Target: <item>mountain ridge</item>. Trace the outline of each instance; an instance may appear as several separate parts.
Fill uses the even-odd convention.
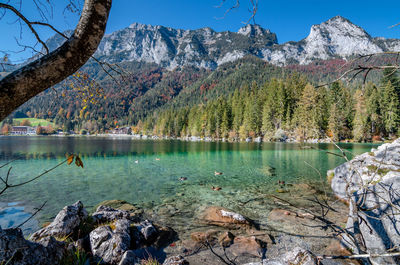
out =
[[[387,39],[380,37],[372,37],[361,27],[354,24],[349,20],[341,16],[336,16],[320,24],[312,25],[308,36],[299,41],[291,41],[279,44],[276,34],[258,25],[250,24],[245,25],[236,32],[227,31],[217,32],[208,27],[192,30],[175,29],[170,27],[146,25],[147,24],[133,23],[128,27],[109,34],[104,37],[95,55],[109,62],[116,63],[126,61],[138,61],[157,64],[170,70],[184,66],[193,66],[215,70],[221,64],[239,59],[247,55],[252,55],[279,66],[294,64],[306,65],[316,60],[324,60],[340,58],[344,59],[354,55],[400,50],[400,39]]]

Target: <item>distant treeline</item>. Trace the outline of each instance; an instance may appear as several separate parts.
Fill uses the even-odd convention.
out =
[[[320,82],[329,82],[335,74],[332,69],[343,63],[333,61],[325,64],[322,70],[320,65],[298,66],[295,70],[274,66],[252,56],[224,64],[214,71],[194,68],[185,68],[168,71],[153,65],[130,65],[131,73],[122,82],[118,83],[104,75],[99,82],[101,89],[95,86],[88,76],[97,76],[103,72],[83,74],[74,78],[81,81],[72,86],[67,82],[66,86],[44,92],[20,107],[4,124],[12,122],[12,118],[38,118],[53,122],[53,129],[61,129],[65,132],[88,133],[104,133],[117,127],[130,126],[135,133],[153,135],[178,137],[193,136],[219,138],[244,139],[248,137],[261,137],[266,140],[300,139],[317,139],[329,137],[336,141],[345,140],[368,141],[397,136],[400,121],[399,114],[400,85],[398,75],[389,70],[383,73],[382,78],[375,74],[372,79],[375,82],[357,86],[358,80],[350,84],[337,82],[327,86],[315,86]],[[97,67],[91,66],[86,69],[94,71]],[[93,85],[94,90],[84,90]],[[297,68],[304,73],[299,74]]]
[[[210,100],[206,103],[188,107],[162,109],[140,121],[132,128],[135,133],[175,137],[194,136],[218,138],[244,139],[248,137],[262,137],[266,140],[282,140],[286,138],[290,138],[299,140],[318,139],[330,137],[335,141],[350,139],[361,141],[379,140],[383,137],[396,137],[399,132],[400,118],[400,84],[397,75],[386,72],[380,84],[367,83],[364,87],[350,89],[341,83],[336,82],[329,86],[316,87],[308,83],[305,78],[295,74],[282,80],[273,79],[265,83],[260,87],[255,83],[236,89],[232,96]]]

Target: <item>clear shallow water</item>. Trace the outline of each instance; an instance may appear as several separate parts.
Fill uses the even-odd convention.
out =
[[[173,222],[190,222],[197,210],[209,205],[219,205],[240,211],[255,219],[263,219],[267,213],[265,204],[247,202],[255,198],[273,193],[279,188],[276,181],[283,180],[289,183],[318,182],[321,177],[306,162],[319,169],[325,179],[326,171],[344,162],[342,158],[327,154],[322,150],[337,152],[336,148],[330,144],[320,144],[306,145],[323,150],[304,148],[301,144],[283,143],[224,143],[138,140],[89,137],[0,137],[0,165],[15,158],[10,177],[14,184],[37,175],[62,161],[67,153],[80,154],[84,164],[84,169],[71,165],[63,165],[32,183],[6,191],[0,198],[1,203],[17,202],[30,208],[39,206],[45,201],[49,201],[39,216],[41,221],[50,220],[64,206],[80,200],[89,208],[104,200],[115,199],[125,200],[153,210],[160,215],[172,216],[171,211],[184,212],[180,219]],[[370,150],[375,145],[369,144],[341,144],[341,146],[355,154],[359,154]],[[9,167],[0,168],[0,175],[4,177]],[[211,186],[223,187],[221,191],[212,191]],[[2,209],[0,219],[4,219],[7,212]],[[222,176],[214,176],[214,171],[224,172]],[[179,177],[186,177],[187,181],[179,181]],[[169,212],[161,208],[173,208]],[[5,222],[0,222],[3,228]]]

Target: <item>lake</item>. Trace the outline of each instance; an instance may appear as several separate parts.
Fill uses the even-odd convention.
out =
[[[33,182],[23,186],[8,190],[0,198],[0,224],[3,228],[17,224],[26,219],[28,213],[46,201],[47,203],[36,219],[27,223],[24,230],[29,233],[36,229],[38,223],[50,220],[65,206],[81,200],[89,211],[101,201],[115,199],[125,200],[157,213],[160,218],[186,229],[193,224],[193,219],[198,210],[210,205],[217,205],[236,210],[262,223],[268,213],[268,204],[256,202],[255,198],[264,198],[269,194],[275,193],[280,189],[279,180],[288,184],[301,183],[318,183],[325,186],[326,171],[344,162],[343,158],[325,153],[338,151],[333,144],[257,143],[189,142],[174,140],[134,140],[126,138],[96,137],[14,137],[2,136],[0,140],[0,166],[13,159],[10,177],[13,184],[34,177],[65,159],[67,153],[78,154],[83,160],[84,168],[79,168],[74,165],[63,165]],[[339,144],[354,154],[366,152],[377,145],[369,144]],[[177,214],[167,214],[163,217],[164,209],[173,207]],[[1,176],[5,176],[10,167],[6,166],[0,169]],[[217,192],[211,189],[217,186],[223,188]],[[215,171],[224,173],[215,177]],[[179,178],[188,178],[182,182]],[[322,178],[315,169],[321,172]]]

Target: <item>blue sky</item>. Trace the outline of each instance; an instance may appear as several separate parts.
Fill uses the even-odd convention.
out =
[[[369,0],[358,1],[294,0],[283,0],[279,1],[259,0],[259,8],[256,18],[256,23],[276,33],[280,43],[292,40],[297,41],[308,35],[311,25],[321,23],[336,15],[344,16],[354,23],[362,27],[373,36],[380,36],[388,38],[400,38],[400,27],[390,29],[389,26],[400,22],[400,1],[388,0],[373,1]],[[241,0],[241,7],[232,11],[224,17],[225,10],[234,4],[236,0],[229,0],[220,8],[216,8],[221,2],[217,0],[114,0],[107,28],[107,33],[126,27],[134,22],[156,25],[162,25],[176,28],[193,29],[204,27],[210,27],[217,31],[237,31],[249,17],[250,14],[247,9],[249,5],[249,0]],[[13,51],[21,49],[16,43],[14,38],[20,39],[19,25],[10,23],[14,20],[12,16],[6,16],[0,22],[0,51]],[[65,17],[62,12],[65,6],[65,0],[54,1],[54,15],[50,22],[62,30],[74,28],[79,16],[68,13]],[[28,17],[34,18],[36,14],[30,0],[24,0],[22,7]],[[30,45],[34,39],[27,30],[22,30],[22,38],[19,42]],[[24,52],[16,55],[10,52],[12,61],[21,60],[32,52]],[[40,31],[45,40],[53,33],[45,31]]]

